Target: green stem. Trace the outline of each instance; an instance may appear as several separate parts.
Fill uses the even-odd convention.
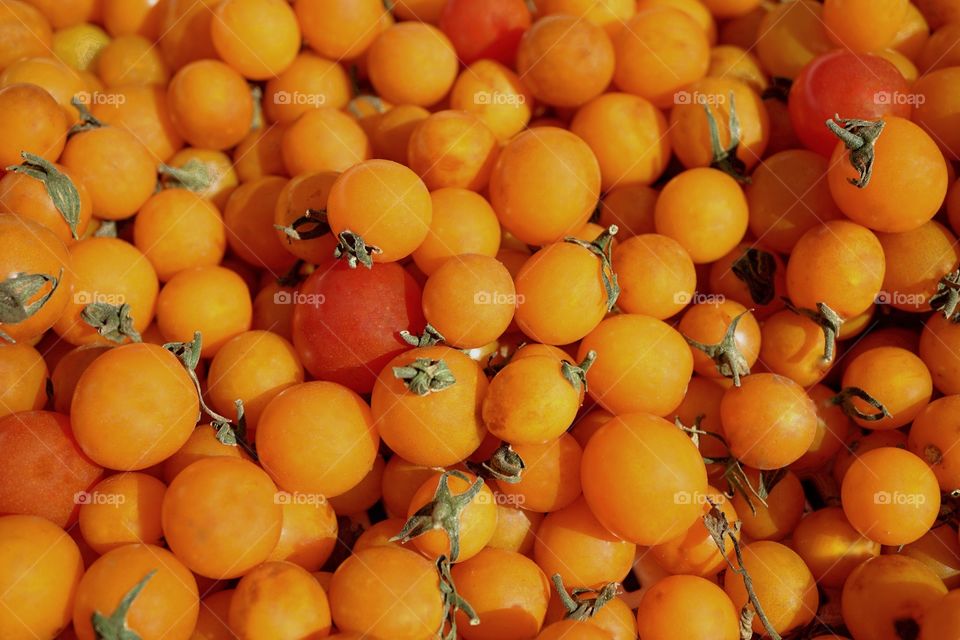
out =
[[[214,182],[214,176],[205,163],[192,158],[181,167],[175,167],[161,163],[158,167],[158,171],[163,179],[162,183],[165,188],[179,188],[198,193],[206,192]]]
[[[597,358],[597,352],[591,349],[586,355],[583,361],[578,365],[573,364],[565,360],[561,364],[561,372],[564,377],[576,391],[587,391],[587,373]]]
[[[784,298],[786,307],[795,313],[808,317],[819,325],[824,334],[825,342],[823,358],[824,363],[831,363],[834,357],[836,341],[843,321],[839,315],[825,303],[821,302],[817,303],[817,311],[799,308],[794,305],[788,299]]]
[[[746,310],[732,319],[726,330],[724,337],[719,343],[710,345],[698,341],[684,335],[685,339],[689,345],[703,352],[714,361],[718,371],[722,376],[733,379],[735,386],[739,387],[741,383],[741,376],[749,375],[750,371],[748,362],[740,350],[736,342],[736,330],[740,320],[750,310]]]
[[[81,204],[79,192],[70,178],[62,172],[52,163],[41,157],[23,150],[20,155],[24,160],[23,164],[7,167],[8,171],[25,175],[42,182],[52,202],[59,212],[68,226],[74,239],[79,239],[77,227],[79,223]]]
[[[274,228],[284,233],[287,237],[288,242],[295,240],[309,240],[322,237],[331,232],[327,219],[327,214],[325,210],[307,209],[304,215],[296,219],[288,226],[279,225],[273,224]]]
[[[80,313],[80,318],[87,324],[95,329],[99,335],[116,344],[122,344],[127,341],[138,343],[143,341],[134,324],[134,320],[130,314],[131,308],[129,304],[124,303],[117,305],[100,302],[94,302],[85,306]]]
[[[766,305],[773,301],[776,292],[775,285],[775,276],[777,265],[773,254],[753,247],[745,249],[742,256],[732,263],[732,270],[735,276],[747,285],[752,301],[758,305]]]
[[[71,104],[79,113],[79,122],[71,127],[67,135],[71,137],[82,132],[88,131],[106,126],[106,124],[94,117],[85,104],[75,95],[71,100]]]
[[[738,156],[742,133],[736,107],[734,94],[731,90],[728,98],[730,102],[728,121],[728,128],[730,136],[730,143],[725,149],[720,141],[719,126],[709,104],[702,105],[706,115],[713,156],[711,167],[723,172],[742,184],[749,184],[751,180],[746,174],[746,165]]]
[[[960,313],[957,312],[960,307],[960,269],[951,272],[943,276],[939,281],[937,291],[929,300],[929,305],[934,311],[938,311],[948,320],[955,323],[960,322]]]
[[[525,464],[521,456],[513,449],[509,443],[503,443],[491,456],[488,460],[478,464],[466,460],[467,467],[479,477],[492,478],[506,483],[513,484],[521,482]]]
[[[431,325],[427,323],[421,336],[416,336],[405,330],[399,332],[402,339],[408,344],[417,348],[431,346],[445,342],[444,336]]]
[[[555,589],[565,609],[565,619],[580,621],[588,620],[593,617],[608,603],[619,595],[622,591],[621,583],[615,582],[607,583],[598,589],[580,588],[575,588],[568,592],[564,585],[560,573],[555,573],[551,579]]]
[[[419,396],[423,396],[449,388],[457,382],[455,376],[442,359],[436,360],[425,358],[417,358],[409,365],[402,367],[393,367],[394,376],[403,381],[408,390]]]
[[[857,387],[846,387],[830,400],[832,403],[840,406],[847,416],[870,422],[878,421],[882,419],[893,417],[890,413],[880,401],[861,388]],[[876,413],[866,413],[859,409],[854,402],[854,398],[858,398],[876,409]]]
[[[457,630],[456,611],[463,611],[472,627],[480,624],[480,619],[472,606],[457,591],[452,575],[450,559],[442,554],[437,560],[436,564],[443,601],[443,622],[437,633],[443,640],[455,640],[459,637]],[[444,624],[449,624],[449,630],[444,634]]]
[[[127,627],[126,618],[132,604],[151,578],[156,574],[158,570],[152,569],[139,582],[124,595],[114,612],[108,617],[97,611],[92,614],[91,621],[97,640],[141,640],[139,635]]]
[[[335,258],[345,258],[350,268],[356,268],[359,263],[370,270],[373,265],[372,255],[382,254],[382,249],[373,245],[367,245],[361,236],[349,230],[344,230],[338,236],[338,243],[334,253]]]
[[[612,225],[605,230],[592,242],[588,242],[572,237],[565,237],[564,241],[583,247],[598,257],[601,261],[601,275],[607,299],[607,310],[612,311],[621,292],[617,277],[612,266],[612,244],[613,238],[618,232],[617,225]]]
[[[53,295],[62,280],[63,272],[62,267],[57,276],[20,272],[15,273],[0,282],[0,324],[16,324],[25,320],[38,313]],[[31,301],[49,283],[51,288],[37,300]]]
[[[854,119],[841,119],[838,114],[826,121],[826,126],[848,147],[850,163],[858,173],[858,178],[847,180],[852,184],[861,189],[867,187],[871,179],[875,157],[875,144],[885,128],[885,121],[881,120],[873,121]]]

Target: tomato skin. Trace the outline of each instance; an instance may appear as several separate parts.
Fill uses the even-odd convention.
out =
[[[910,86],[892,63],[878,56],[868,54],[858,55],[845,50],[837,50],[819,56],[806,65],[792,85],[788,102],[791,122],[796,133],[807,148],[827,157],[831,155],[837,143],[837,138],[825,125],[826,120],[835,117],[875,120],[887,115],[909,117],[911,106],[907,99]]]
[[[453,44],[462,63],[468,65],[480,59],[491,59],[510,66],[514,61],[521,37],[531,24],[531,16],[524,0],[448,0],[441,15],[439,26]]]
[[[302,285],[297,295],[293,318],[293,341],[306,369],[316,378],[339,383],[361,394],[370,393],[377,375],[390,359],[410,348],[400,337],[399,331],[406,330],[418,336],[426,324],[421,307],[422,290],[412,276],[399,265],[392,263],[377,264],[371,270],[361,267],[354,269],[343,262],[322,264]]]

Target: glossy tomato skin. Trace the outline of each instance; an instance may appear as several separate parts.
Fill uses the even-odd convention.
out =
[[[293,341],[306,369],[317,379],[339,383],[360,394],[370,393],[378,373],[393,357],[410,348],[402,339],[399,332],[404,330],[418,336],[426,326],[421,307],[422,290],[410,274],[395,263],[376,264],[371,270],[363,267],[351,268],[344,262],[329,262],[320,266],[304,281],[294,299]]]
[[[837,50],[817,57],[805,66],[792,85],[788,103],[791,122],[799,138],[807,148],[829,157],[839,141],[825,125],[826,120],[835,117],[875,120],[888,114],[908,118],[911,108],[909,97],[909,85],[894,65],[886,59],[870,54],[858,55],[845,50]]]
[[[512,65],[523,33],[531,26],[531,14],[523,0],[448,0],[440,19],[440,28],[452,42],[461,61],[468,65],[480,59],[491,59],[506,65]]]

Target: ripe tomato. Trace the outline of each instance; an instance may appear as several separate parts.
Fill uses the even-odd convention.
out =
[[[866,52],[884,49],[891,44],[899,30],[905,17],[909,0],[825,0],[823,11],[823,19],[827,33],[834,42],[854,52]]]
[[[778,312],[766,319],[761,330],[760,360],[769,371],[791,379],[803,387],[808,387],[820,381],[828,372],[836,360],[827,361],[824,357],[826,342],[822,328],[817,322],[806,316],[789,310]]]
[[[377,375],[391,358],[409,349],[398,333],[404,330],[418,336],[424,328],[420,286],[403,268],[395,264],[377,264],[374,269],[351,268],[344,262],[331,261],[322,264],[300,287],[296,297],[278,292],[274,298],[287,305],[293,302],[293,344],[306,369],[316,378],[340,383],[359,393],[368,393],[372,388]]]
[[[389,26],[377,35],[369,49],[366,58],[370,79],[379,96],[393,104],[411,104],[428,107],[441,101],[451,89],[458,73],[458,61],[454,46],[443,32],[431,25],[416,21],[411,21]]]
[[[393,546],[376,546],[359,551],[344,561],[334,573],[329,590],[329,600],[334,623],[339,630],[390,638],[428,639],[442,626],[443,608],[437,573],[432,563],[415,552]],[[403,598],[397,598],[397,594],[404,594]]]
[[[373,466],[379,441],[368,404],[351,390],[332,382],[312,381],[291,386],[278,394],[264,408],[259,420],[256,435],[257,448],[262,466],[285,491],[333,497],[344,493],[360,482]]]
[[[416,125],[411,134],[408,143],[407,163],[423,180],[428,189],[434,190],[446,187],[458,187],[481,191],[485,189],[499,151],[496,137],[481,119],[473,114],[451,110],[444,110],[430,115]]]
[[[522,36],[531,24],[530,11],[523,0],[496,0],[484,2],[477,0],[451,0],[445,1],[438,25],[451,41],[461,62],[468,66],[481,59],[488,59],[507,65],[512,65]]]
[[[523,36],[517,54],[517,72],[538,101],[557,107],[577,107],[583,105],[603,93],[613,77],[615,60],[614,49],[609,37],[601,28],[590,22],[571,15],[550,15],[539,18]]]
[[[933,401],[924,408],[914,419],[908,435],[908,446],[910,451],[927,462],[933,471],[943,491],[949,492],[960,486],[960,473],[955,446],[960,436],[960,424],[956,420],[954,411],[960,403],[960,396],[946,396]]]
[[[13,640],[40,638],[55,638],[70,622],[78,583],[84,572],[84,565],[77,544],[59,527],[42,517],[26,515],[7,515],[0,518],[0,587],[4,591],[0,611],[0,635]]]
[[[541,127],[528,130],[516,136],[503,149],[491,175],[489,190],[491,203],[505,229],[526,244],[541,245],[558,241],[576,231],[587,222],[599,199],[601,178],[598,161],[588,145],[577,136],[567,131],[553,127]]]
[[[677,325],[677,329],[683,334],[688,341],[692,340],[707,346],[717,345],[723,341],[735,319],[739,318],[733,334],[735,349],[739,356],[731,354],[720,360],[713,358],[702,350],[691,345],[695,372],[702,376],[709,378],[731,377],[735,367],[737,376],[744,375],[756,363],[761,345],[760,327],[752,314],[741,303],[725,300],[715,303],[705,302],[695,304],[689,307]],[[742,358],[737,364],[731,365],[731,359]],[[721,366],[727,366],[727,374],[721,372]]]
[[[305,51],[297,55],[287,68],[269,80],[265,86],[263,104],[264,114],[268,121],[284,124],[291,124],[302,114],[321,105],[338,109],[345,107],[351,98],[350,82],[346,71],[340,63],[309,52]]]
[[[701,514],[701,505],[693,498],[707,494],[706,471],[697,449],[685,434],[667,421],[648,414],[637,413],[618,416],[601,428],[588,442],[583,454],[581,480],[585,499],[598,519],[615,534],[638,544],[652,545],[674,538],[684,533]],[[663,459],[672,461],[669,468],[663,466]]]
[[[841,603],[844,622],[854,637],[890,639],[901,637],[905,629],[907,633],[918,630],[925,613],[946,595],[947,589],[933,571],[915,559],[895,554],[879,556],[862,563],[851,573],[844,585]]]
[[[26,344],[18,343],[9,343],[5,341],[0,344],[0,379],[4,387],[0,395],[0,417],[43,408],[47,401],[48,368],[41,354],[34,348]]]
[[[545,574],[552,576],[559,573],[564,584],[568,587],[599,588],[607,583],[622,580],[630,570],[634,560],[636,546],[631,542],[619,538],[607,530],[597,519],[584,499],[579,499],[568,506],[549,513],[537,529],[533,557]]]
[[[733,560],[734,552],[732,545],[725,543],[725,550],[721,552],[706,526],[703,518],[699,518],[679,537],[650,547],[650,552],[660,567],[672,574],[686,574],[708,578],[715,576],[726,566],[727,559]],[[690,497],[701,503],[704,516],[712,507],[711,502],[721,511],[728,522],[738,521],[738,513],[728,497],[722,492],[712,487],[708,487],[707,493],[702,496]],[[702,444],[709,439],[703,438]]]
[[[169,79],[169,73],[164,60],[152,41],[139,35],[124,35],[114,39],[101,50],[96,59],[96,68],[98,76],[109,89],[127,84],[155,84],[166,85]]]
[[[213,457],[195,461],[172,480],[164,497],[162,508],[162,527],[166,542],[178,559],[198,575],[218,579],[239,577],[268,558],[279,538],[282,521],[282,511],[276,486],[265,471],[249,461],[223,457]]]
[[[492,60],[481,59],[466,67],[460,74],[450,92],[450,107],[477,115],[497,137],[500,142],[504,143],[524,129],[530,120],[534,106],[534,96],[521,81],[517,74],[509,68]],[[488,2],[483,8],[490,7]]]
[[[850,466],[843,478],[841,494],[844,512],[852,525],[863,535],[881,544],[898,545],[910,543],[920,538],[933,525],[940,507],[940,495],[936,476],[923,460],[910,452],[892,447],[881,447],[861,454]]]
[[[385,11],[384,5],[378,0],[295,0],[294,7],[297,18],[308,46],[324,57],[333,60],[358,58],[370,45],[379,33],[378,25]],[[337,25],[336,29],[329,28],[333,24]]]
[[[790,548],[776,542],[760,541],[744,545],[742,566],[750,575],[757,598],[773,628],[780,635],[810,623],[817,614],[819,596],[813,576],[801,558]],[[748,602],[748,596],[742,576],[728,569],[724,577],[723,587],[738,612]],[[764,634],[765,630],[759,616],[753,619],[752,627],[755,633]]]
[[[931,220],[912,230],[894,234],[880,233],[876,234],[884,250],[886,266],[883,289],[877,302],[888,303],[897,309],[919,313],[929,310],[929,301],[937,292],[940,280],[956,268],[960,259],[960,251],[956,248],[957,240],[949,230],[938,222]]]
[[[841,588],[852,571],[863,562],[879,555],[881,549],[880,544],[860,534],[847,520],[842,509],[838,507],[828,507],[813,512],[801,519],[794,530],[792,537],[794,550],[800,555],[819,584],[829,588]]]
[[[252,570],[241,578],[230,601],[228,619],[230,629],[240,637],[253,637],[272,636],[310,638],[329,635],[331,623],[330,609],[326,593],[317,580],[303,568],[288,562],[265,562]]]
[[[70,245],[75,241],[70,224],[56,206],[48,192],[44,181],[17,171],[9,171],[0,180],[0,213],[12,214],[22,219],[28,219],[54,232],[63,243]],[[76,233],[79,238],[84,235],[91,222],[91,199],[85,186],[78,176],[64,166],[55,165],[56,169],[65,175],[76,188],[79,199],[79,212],[76,223]]]
[[[526,510],[545,513],[555,511],[570,504],[579,497],[581,492],[580,475],[580,466],[582,455],[581,447],[572,435],[565,433],[558,438],[543,444],[516,445],[512,448],[523,459],[525,467],[519,482],[511,483],[498,479],[496,483],[500,493],[513,503]]]
[[[718,170],[710,168],[695,168],[683,172],[671,179],[660,194],[655,207],[655,224],[657,233],[673,238],[689,253],[695,264],[712,262],[726,255],[743,239],[748,223],[748,204],[742,190],[733,178]]]
[[[196,147],[214,150],[228,149],[241,141],[250,129],[253,118],[253,103],[248,86],[241,74],[226,64],[217,60],[198,60],[182,67],[171,80],[168,91],[168,104],[175,127],[187,142]]]
[[[718,585],[698,576],[677,575],[664,578],[645,591],[637,609],[638,630],[644,640],[666,640],[678,637],[688,638],[692,640],[736,640],[741,637],[739,631],[739,615],[730,598]],[[695,609],[698,613],[692,617],[686,613]]]
[[[859,55],[846,50],[837,50],[819,56],[805,66],[790,88],[789,105],[791,122],[796,133],[807,148],[827,157],[833,153],[837,142],[836,137],[823,123],[838,114],[843,118],[875,120],[887,115],[909,117],[910,105],[907,100],[910,90],[908,83],[891,63],[876,55]]]
[[[79,527],[84,541],[97,553],[102,554],[124,545],[142,543],[157,546],[161,544],[163,534],[161,527],[161,506],[167,485],[151,475],[133,472],[116,474],[103,479],[88,491],[89,500],[81,501],[79,512]]]
[[[286,561],[300,566],[309,571],[318,571],[327,561],[333,552],[337,543],[338,525],[337,516],[329,500],[322,499],[293,501],[292,497],[282,504],[282,523],[280,535],[276,545],[267,557],[267,561]]]
[[[693,359],[689,346],[680,333],[662,321],[636,314],[621,314],[604,320],[582,340],[578,352],[578,359],[582,360],[589,351],[595,351],[598,357],[587,373],[588,393],[599,404],[615,414],[638,412],[647,412],[660,416],[667,416],[682,402],[693,367]]]
[[[283,71],[294,61],[301,44],[300,28],[293,10],[288,3],[282,0],[229,0],[217,4],[211,26],[211,36],[214,46],[221,58],[246,77],[255,80],[262,80],[274,77]]]
[[[98,357],[82,374],[77,384],[70,413],[75,436],[82,449],[90,458],[108,468],[120,470],[141,470],[165,460],[186,442],[196,423],[199,407],[197,391],[180,362],[168,351],[156,345],[144,344],[129,344],[111,350]],[[125,425],[122,431],[104,431],[103,423]],[[130,371],[137,371],[137,376],[131,376]]]
[[[948,182],[946,163],[934,140],[919,127],[908,120],[894,116],[887,116],[882,120],[883,128],[872,149],[875,160],[872,164],[870,182],[862,187],[857,186],[863,175],[851,164],[854,160],[846,145],[839,142],[834,150],[828,175],[830,190],[839,208],[849,218],[874,230],[885,232],[903,232],[915,229],[932,218],[943,203],[947,192]],[[905,165],[901,161],[905,154],[909,154],[910,162]]]
[[[284,164],[288,173],[294,176],[303,174],[330,171],[338,172],[345,171],[359,162],[370,159],[372,152],[370,143],[366,134],[359,124],[346,113],[333,107],[322,106],[304,112],[287,126],[282,135],[281,148]]]
[[[926,407],[932,394],[932,382],[930,373],[923,361],[908,350],[898,347],[881,346],[862,353],[849,362],[843,376],[843,388],[856,387],[866,391],[883,405],[887,412],[879,419],[869,420],[854,416],[854,421],[862,427],[872,429],[896,429],[909,423]],[[876,409],[856,397],[852,401],[855,408],[865,413],[875,413]]]
[[[803,515],[806,499],[802,485],[796,474],[791,471],[786,471],[776,484],[770,489],[764,505],[751,495],[749,503],[743,491],[735,491],[731,501],[742,523],[741,531],[750,541],[763,540],[780,541],[792,533]],[[754,469],[745,468],[745,474],[752,487],[756,488],[760,486],[760,473]]]
[[[828,37],[823,20],[823,7],[814,0],[796,0],[798,1],[778,5],[769,10],[760,14],[762,18],[757,28],[756,45],[756,53],[764,68],[771,76],[796,79],[805,65],[818,56],[831,50],[835,47]]]
[[[618,307],[629,313],[642,314],[663,320],[677,314],[692,299],[696,288],[696,271],[692,260],[684,248],[672,238],[657,234],[641,234],[617,243],[613,252],[613,270],[617,275],[621,291],[617,301]]]
[[[449,257],[473,254],[495,257],[500,246],[501,230],[496,215],[485,197],[466,189],[456,188],[443,188],[431,192],[433,214],[427,236],[412,255],[417,267],[428,276],[439,269]]]
[[[2,127],[0,127],[0,163],[5,167],[22,163],[21,153],[25,151],[42,157],[51,162],[56,161],[65,147],[68,125],[67,114],[50,94],[39,86],[21,83],[0,88],[0,111],[4,116]],[[10,5],[4,5],[2,11],[7,12]]]

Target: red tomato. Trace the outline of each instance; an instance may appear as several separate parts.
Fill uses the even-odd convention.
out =
[[[491,59],[507,65],[513,64],[522,34],[531,26],[531,15],[524,0],[449,0],[441,14],[440,27],[453,44],[461,61],[468,65],[479,59]]]
[[[908,83],[893,64],[884,58],[869,54],[858,55],[845,50],[837,50],[817,57],[805,66],[793,84],[789,96],[789,112],[793,127],[799,138],[807,148],[829,157],[837,144],[837,138],[825,125],[826,120],[836,115],[848,119],[876,120],[885,115],[894,115],[909,118],[911,108]]]
[[[409,273],[396,263],[378,263],[371,269],[361,267],[351,268],[344,262],[322,264],[287,301],[295,303],[293,318],[293,342],[307,370],[316,378],[341,384],[361,394],[370,393],[379,372],[393,357],[410,348],[400,337],[401,330],[420,336],[426,324],[421,307],[421,288]]]

